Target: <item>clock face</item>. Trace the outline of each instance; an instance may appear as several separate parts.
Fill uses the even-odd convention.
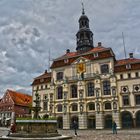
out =
[[[77,64],[77,71],[78,73],[82,73],[85,72],[85,64],[84,63],[81,63]]]

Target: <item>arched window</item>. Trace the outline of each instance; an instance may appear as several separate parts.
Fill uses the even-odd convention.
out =
[[[57,112],[62,112],[62,105],[60,104],[58,105],[57,106]]]
[[[111,104],[112,103],[108,102],[106,103],[105,104],[105,109],[107,110],[111,109]]]
[[[88,108],[90,110],[95,110],[95,103],[89,103]]]
[[[78,108],[77,104],[72,104],[72,111],[77,111],[78,109]]]
[[[104,74],[109,73],[109,68],[108,64],[104,64],[102,65],[101,66],[101,73]]]
[[[87,84],[87,96],[94,96],[94,83],[91,82]]]
[[[103,94],[106,95],[110,95],[111,93],[110,85],[110,81],[103,81]]]
[[[61,86],[60,85],[57,89],[57,99],[63,99],[63,87]]]
[[[77,98],[77,85],[71,85],[71,98]]]

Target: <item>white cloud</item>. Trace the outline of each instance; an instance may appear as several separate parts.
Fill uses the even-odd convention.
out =
[[[1,9],[0,10],[0,54],[1,59],[0,62],[0,85],[1,93],[8,88],[31,90],[30,84],[35,76],[36,76],[48,68],[48,53],[50,47],[51,53],[51,57],[55,58],[64,53],[67,48],[71,50],[75,50],[76,46],[76,39],[75,35],[78,30],[78,20],[81,14],[81,0],[23,0],[25,1],[17,0],[1,0],[0,5]],[[99,41],[103,42],[104,47],[111,47],[114,51],[118,59],[124,57],[122,38],[121,34],[124,32],[126,45],[127,53],[134,52],[134,56],[138,58],[140,54],[139,49],[140,40],[139,42],[140,27],[139,29],[140,21],[140,9],[139,11],[140,4],[140,0],[127,1],[129,0],[84,0],[85,7],[85,11],[90,21],[90,27],[94,34],[94,41],[96,45]]]

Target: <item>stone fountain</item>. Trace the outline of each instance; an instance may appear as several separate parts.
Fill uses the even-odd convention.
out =
[[[63,136],[59,134],[58,135],[57,126],[57,120],[48,120],[50,119],[44,120],[40,119],[39,115],[39,111],[41,110],[40,104],[40,100],[38,98],[38,93],[36,93],[35,96],[36,97],[34,101],[35,105],[32,109],[34,113],[33,119],[28,119],[16,120],[16,124],[15,133],[11,133],[7,136],[0,138],[1,139],[5,139],[10,140],[8,139],[21,140],[19,139],[25,140],[23,139],[29,140],[27,139],[34,140],[34,139],[38,140],[42,139],[47,140],[55,140],[67,139],[71,139],[71,137],[67,136]]]

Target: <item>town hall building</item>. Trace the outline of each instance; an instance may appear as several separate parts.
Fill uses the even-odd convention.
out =
[[[79,29],[76,35],[76,40],[77,44],[75,52],[71,52],[68,48],[65,54],[53,60],[51,67],[51,72],[46,71],[42,74],[34,79],[32,84],[33,106],[36,92],[38,95],[38,99],[40,102],[41,109],[39,113],[41,117],[50,116],[55,116],[57,119],[59,128],[67,129],[71,129],[74,119],[78,122],[79,129],[100,129],[111,128],[113,119],[116,123],[118,129],[125,128],[131,128],[140,127],[140,59],[135,58],[132,53],[129,54],[129,58],[117,60],[114,53],[112,49],[104,46],[101,42],[94,46],[93,39],[93,34],[89,26],[89,20],[85,13],[83,8],[82,13],[79,19]]]

